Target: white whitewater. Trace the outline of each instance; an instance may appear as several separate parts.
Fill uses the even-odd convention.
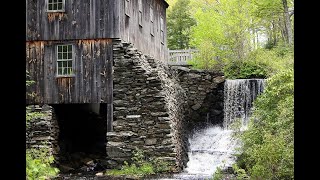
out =
[[[188,152],[189,160],[187,164],[187,167],[184,172],[174,177],[180,179],[192,179],[196,180],[207,179],[211,178],[217,167],[227,166],[231,166],[235,162],[235,158],[233,155],[237,143],[232,137],[232,130],[225,130],[218,126],[209,126],[204,129],[193,134],[189,139],[190,147],[190,151]]]
[[[265,84],[265,79],[239,79],[235,80],[226,80],[224,87],[224,127],[227,128],[230,126],[233,121],[240,117],[242,124],[242,126],[245,127],[247,126],[249,117],[251,115],[251,111],[252,103],[261,92],[263,92]]]
[[[206,128],[196,132],[189,138],[190,150],[188,154],[189,160],[185,169],[184,172],[174,176],[174,179],[184,179],[199,180],[210,179],[218,167],[227,167],[232,165],[236,160],[234,155],[236,146],[238,146],[238,142],[232,138],[232,131],[230,128],[230,124],[239,117],[241,119],[243,130],[247,125],[253,100],[264,90],[265,80],[263,79],[240,79],[236,80],[226,80],[224,88],[224,117],[223,128],[219,126],[207,126]]]

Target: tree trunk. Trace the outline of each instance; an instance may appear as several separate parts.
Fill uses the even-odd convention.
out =
[[[282,0],[284,10],[284,14],[285,28],[286,33],[285,34],[287,35],[286,39],[289,45],[290,43],[290,46],[293,42],[293,37],[292,33],[291,24],[290,17],[288,9],[287,0]]]

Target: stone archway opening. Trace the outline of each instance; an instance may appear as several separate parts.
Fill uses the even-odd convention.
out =
[[[59,160],[58,167],[62,173],[69,173],[92,172],[98,171],[106,169],[105,161],[106,157],[106,131],[107,125],[106,116],[107,112],[104,104],[59,104],[53,106],[56,118],[59,128],[58,142],[59,150],[58,156]]]

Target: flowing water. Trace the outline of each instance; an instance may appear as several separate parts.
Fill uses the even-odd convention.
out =
[[[227,167],[234,163],[235,159],[233,155],[235,147],[237,146],[237,141],[232,138],[232,130],[225,130],[219,126],[209,126],[204,129],[195,133],[189,138],[190,148],[190,152],[188,153],[189,161],[186,168],[183,173],[173,176],[177,179],[207,179],[211,178],[217,167],[227,166]]]
[[[253,100],[255,100],[258,95],[264,90],[265,80],[263,79],[239,79],[235,80],[226,80],[224,86],[224,127],[227,128],[238,118],[241,118],[242,126],[245,127],[247,126],[248,120],[251,113],[250,108],[251,110]]]
[[[232,134],[233,130],[230,129],[230,125],[238,118],[242,121],[242,129],[246,129],[249,117],[251,114],[252,103],[260,93],[264,91],[265,79],[239,79],[237,80],[226,80],[224,88],[224,118],[223,127],[219,126],[207,126],[206,128],[196,132],[189,138],[190,150],[188,154],[189,160],[185,169],[181,174],[174,175],[172,179],[193,179],[195,180],[210,179],[218,167],[227,167],[232,165],[236,160],[234,155],[235,149],[238,145],[238,142],[232,138]]]

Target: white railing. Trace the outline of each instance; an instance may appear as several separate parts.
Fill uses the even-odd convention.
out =
[[[194,52],[197,52],[197,50],[193,49],[188,49],[184,50],[168,50],[169,56],[168,61],[168,65],[187,65],[187,61],[192,59]]]

